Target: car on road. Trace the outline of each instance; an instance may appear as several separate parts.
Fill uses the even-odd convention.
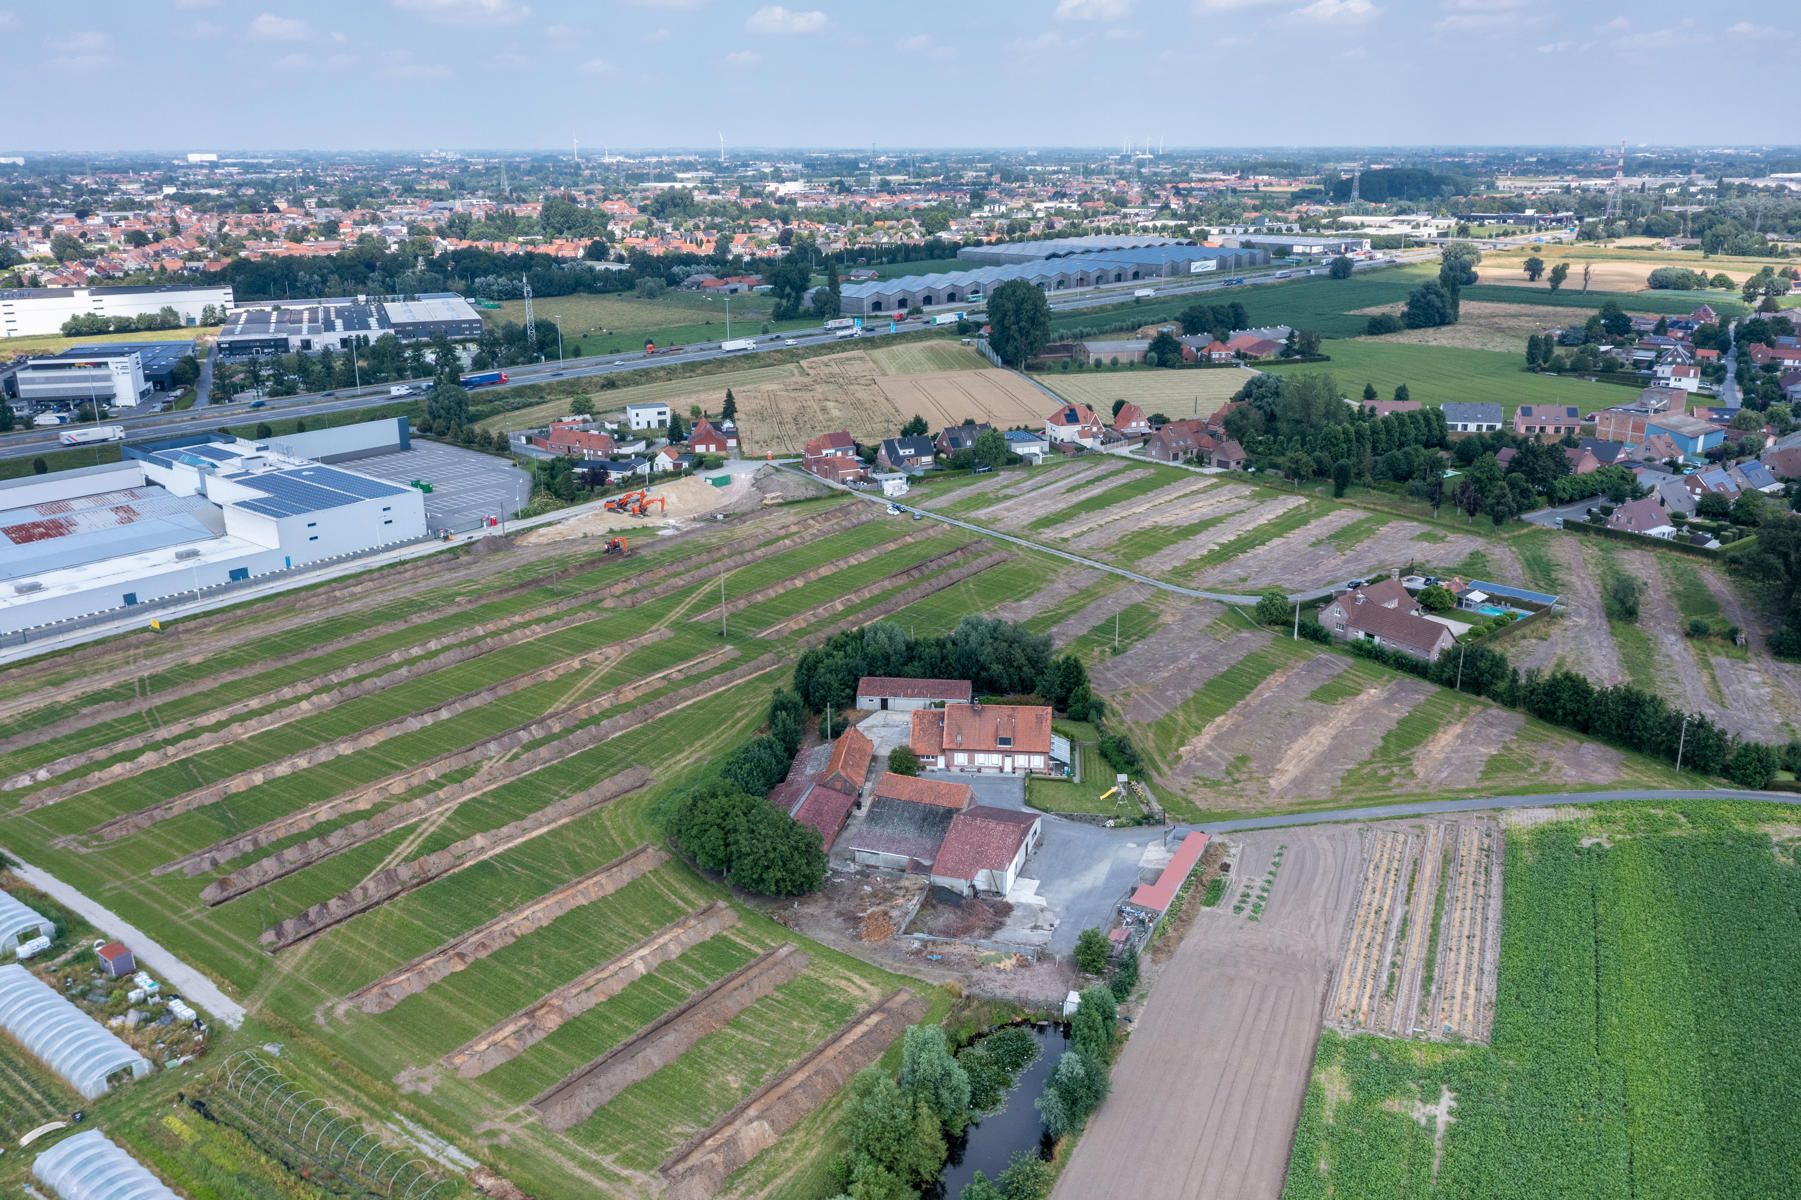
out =
[[[251,402],[248,408],[255,409],[259,409],[265,407],[266,401],[260,399]]]
[[[560,370],[549,372],[549,377],[562,377],[565,373]]]
[[[626,365],[624,360],[614,360],[611,365],[614,366],[621,366]]]
[[[799,345],[798,339],[790,338],[784,339],[784,346],[790,347],[794,347]]]
[[[1347,590],[1353,590],[1367,586],[1367,581],[1362,579],[1352,579],[1347,582],[1345,586]]]
[[[900,515],[902,511],[899,506],[890,503],[887,507],[887,515]]]
[[[923,520],[923,515],[917,511],[911,513],[913,521]]]

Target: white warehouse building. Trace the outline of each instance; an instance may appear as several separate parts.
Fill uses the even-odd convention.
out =
[[[156,314],[165,307],[174,309],[185,325],[197,325],[204,307],[228,308],[234,302],[231,286],[161,285],[0,289],[0,338],[59,334],[65,321],[74,316],[135,317]]]
[[[79,356],[61,355],[34,359],[19,368],[15,377],[19,400],[33,409],[56,409],[97,401],[103,406],[115,408],[132,408],[150,396],[151,387],[146,378],[140,353],[129,350],[107,350]]]
[[[429,532],[420,491],[283,452],[266,444],[220,436],[215,440],[148,450],[127,446],[123,462],[0,482],[0,625],[0,635],[23,633],[61,622],[202,592],[218,586],[418,540]],[[392,421],[327,431],[341,439],[367,427],[371,437],[391,438]]]

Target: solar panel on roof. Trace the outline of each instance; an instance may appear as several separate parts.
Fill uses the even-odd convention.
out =
[[[360,498],[375,498],[403,494],[407,489],[375,479],[325,467],[302,468],[289,473],[313,483],[343,491]]]

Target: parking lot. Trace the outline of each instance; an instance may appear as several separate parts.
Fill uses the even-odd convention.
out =
[[[405,486],[416,480],[432,485],[432,492],[424,497],[428,526],[433,530],[465,531],[474,528],[490,516],[507,517],[518,511],[530,497],[531,477],[503,458],[415,438],[408,450],[356,459],[345,464],[350,469]]]

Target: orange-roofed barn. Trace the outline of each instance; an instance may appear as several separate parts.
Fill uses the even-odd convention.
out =
[[[1048,772],[1051,768],[1051,709],[1047,706],[1024,706],[971,703],[947,705],[943,710],[924,710],[913,712],[910,745],[920,760],[922,768],[985,773],[1007,773]]]
[[[932,883],[963,894],[985,893],[1006,896],[1041,834],[1042,818],[1035,812],[978,805],[955,815],[931,866]]]
[[[972,698],[972,687],[968,680],[923,679],[888,677],[863,677],[858,684],[856,707],[863,710],[882,711],[886,710],[905,711],[941,706],[950,703],[969,703]]]
[[[878,799],[892,799],[961,811],[970,807],[974,795],[969,785],[950,781],[898,775],[891,772],[885,772],[878,777],[873,790],[873,796]]]

